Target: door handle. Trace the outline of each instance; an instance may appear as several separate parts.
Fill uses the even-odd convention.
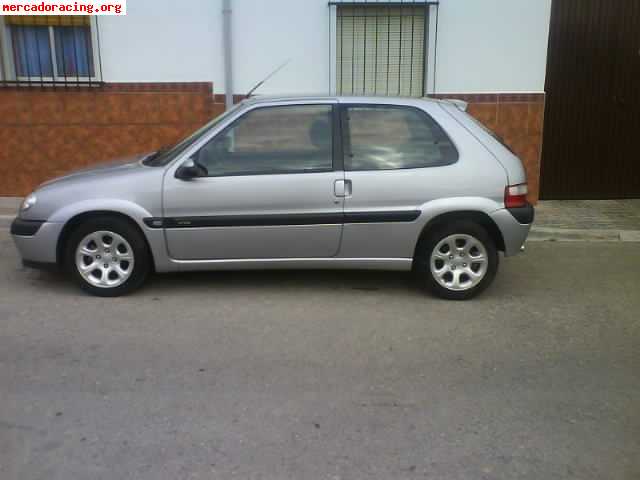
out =
[[[351,180],[336,180],[334,184],[334,193],[336,197],[347,197],[351,196],[352,192],[352,184]]]

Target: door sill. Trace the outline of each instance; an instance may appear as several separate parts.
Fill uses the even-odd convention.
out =
[[[409,258],[335,258],[291,258],[259,259],[225,259],[203,260],[186,260],[170,259],[171,263],[179,270],[184,271],[207,270],[241,270],[282,269],[360,269],[406,271],[411,270],[413,260]]]

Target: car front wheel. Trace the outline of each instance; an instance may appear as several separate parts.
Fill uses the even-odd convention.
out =
[[[499,259],[497,249],[494,242],[484,228],[475,222],[467,221],[457,221],[437,228],[423,239],[418,247],[415,269],[421,283],[429,290],[441,298],[456,300],[465,300],[476,296],[491,284],[497,272]]]
[[[124,295],[140,287],[148,275],[151,267],[150,257],[145,240],[140,231],[126,220],[116,217],[97,217],[86,221],[73,230],[67,243],[65,259],[65,266],[76,283],[86,291],[94,295],[108,297]]]

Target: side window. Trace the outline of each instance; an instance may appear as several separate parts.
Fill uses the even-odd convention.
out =
[[[430,167],[447,165],[455,162],[459,156],[453,144],[442,128],[425,113],[415,108],[394,106],[353,106],[346,109],[349,137],[345,139],[345,170],[385,170]]]
[[[217,176],[315,172],[332,170],[332,105],[297,105],[295,106],[269,107],[258,108],[247,113],[214,138],[199,151],[194,159],[208,170],[208,176]]]

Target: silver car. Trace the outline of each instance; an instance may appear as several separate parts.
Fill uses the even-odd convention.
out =
[[[456,102],[421,99],[365,97],[258,98],[246,100],[175,145],[128,160],[75,173],[47,182],[26,198],[10,230],[25,265],[36,267],[58,266],[66,271],[85,290],[98,296],[118,296],[138,289],[152,272],[237,269],[298,268],[385,269],[415,272],[420,283],[438,296],[450,299],[469,299],[489,286],[497,271],[500,251],[507,257],[523,249],[535,212],[527,200],[526,176],[521,161],[492,134],[464,112]]]

